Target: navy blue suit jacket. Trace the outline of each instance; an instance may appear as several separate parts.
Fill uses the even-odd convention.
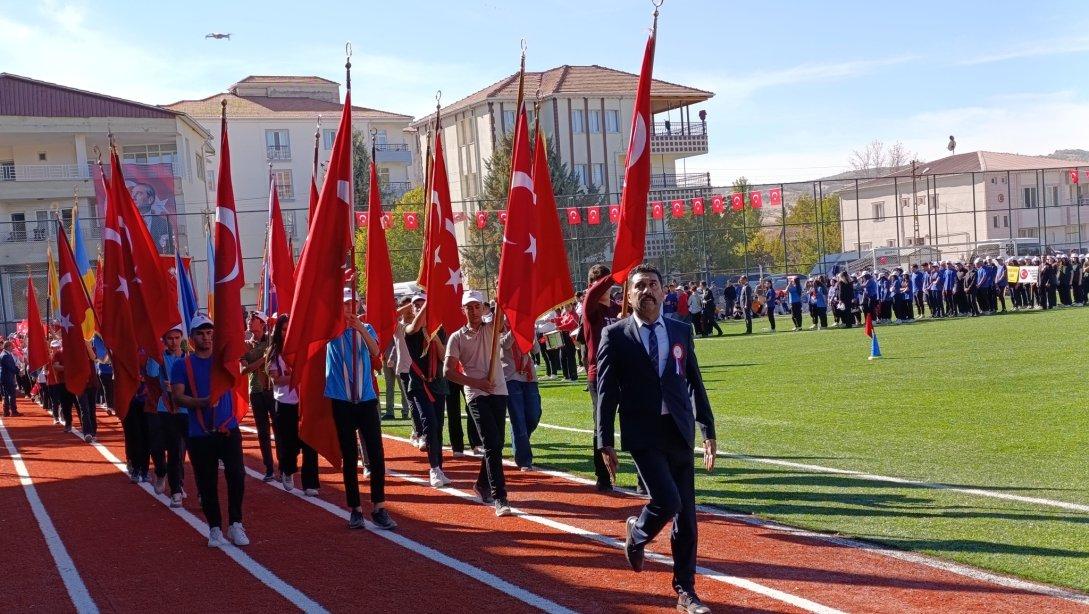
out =
[[[18,373],[18,366],[13,356],[9,353],[4,352],[0,358],[0,381],[6,384],[15,384]]]
[[[634,317],[628,317],[603,329],[597,356],[597,375],[598,395],[597,418],[598,440],[603,447],[614,447],[614,422],[618,411],[623,450],[637,450],[653,448],[662,443],[661,412],[663,401],[690,449],[694,446],[695,423],[699,422],[704,439],[716,439],[714,420],[695,354],[691,325],[665,317],[666,339],[659,337],[659,343],[667,343],[668,352],[665,372],[660,376],[657,370],[657,358],[651,360],[644,346]],[[679,375],[674,353],[676,346],[681,347],[682,357]]]

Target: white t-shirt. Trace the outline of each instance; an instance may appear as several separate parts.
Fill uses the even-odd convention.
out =
[[[447,342],[446,357],[455,359],[461,363],[466,376],[479,379],[486,379],[491,361],[500,362],[499,351],[500,343],[494,343],[493,323],[483,323],[475,332],[467,325],[451,334]],[[492,380],[494,387],[492,394],[504,396],[508,394],[501,364],[496,364],[495,374]],[[488,396],[488,393],[472,387],[465,387],[466,399],[471,402],[476,396]]]
[[[273,398],[278,402],[288,404],[299,404],[299,398],[297,389],[288,385],[283,385],[273,384]],[[286,364],[282,357],[277,355],[277,366],[281,374],[285,372],[287,368]]]
[[[405,339],[405,333],[406,325],[402,322],[398,322],[395,332],[395,341],[394,348],[396,359],[395,370],[397,374],[405,374],[409,373],[411,369],[412,359],[409,353]]]

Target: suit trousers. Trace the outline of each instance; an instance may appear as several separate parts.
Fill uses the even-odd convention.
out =
[[[385,501],[384,489],[385,481],[384,448],[381,433],[381,421],[378,411],[378,401],[376,397],[368,401],[354,402],[332,399],[333,416],[336,427],[342,459],[342,475],[345,488],[347,506],[354,509],[360,506],[360,498],[358,474],[359,449],[357,445],[357,431],[369,455],[370,483],[370,496],[372,503],[381,503]]]
[[[473,398],[468,404],[468,411],[483,440],[484,454],[476,484],[481,491],[490,492],[494,499],[506,499],[507,494],[503,469],[503,450],[504,446],[507,399],[506,395],[484,395]]]
[[[696,565],[697,531],[695,501],[693,452],[680,433],[672,416],[664,414],[661,418],[660,440],[656,447],[629,451],[651,500],[643,507],[633,530],[634,543],[639,547],[653,540],[669,522],[673,521],[670,542],[674,564],[673,586],[678,590],[693,591]]]
[[[250,405],[257,432],[262,461],[265,468],[266,474],[273,474],[274,462],[272,447],[272,433],[274,426],[275,403],[272,391],[255,392],[250,392]]]
[[[219,461],[223,462],[228,501],[228,524],[242,523],[242,508],[245,485],[245,471],[243,463],[242,443],[239,429],[235,428],[225,433],[217,432],[198,437],[190,438],[190,458],[200,498],[201,507],[210,528],[222,527],[222,521],[218,490],[218,472]]]

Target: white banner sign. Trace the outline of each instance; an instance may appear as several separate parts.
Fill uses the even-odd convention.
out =
[[[1030,284],[1038,283],[1039,273],[1039,266],[1023,266],[1018,268],[1019,282]]]

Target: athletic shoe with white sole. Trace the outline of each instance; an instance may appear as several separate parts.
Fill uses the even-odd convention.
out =
[[[375,510],[372,514],[372,521],[377,528],[384,530],[392,530],[397,528],[397,524],[392,519],[385,508]]]
[[[448,486],[453,482],[446,476],[441,468],[437,467],[435,468],[431,468],[429,474],[430,482],[431,486],[438,488]]]
[[[240,522],[235,522],[229,526],[227,534],[229,540],[236,546],[241,547],[249,545],[250,541],[247,536],[243,526]]]
[[[312,488],[307,488],[304,492],[305,495],[310,497],[314,497],[318,496],[319,492],[318,489]]]
[[[208,542],[208,547],[216,548],[224,545],[224,541],[221,528],[217,527],[212,527],[209,529]]]
[[[287,473],[281,475],[281,480],[283,487],[286,491],[292,491],[294,488],[294,483],[293,474],[285,474]]]
[[[502,517],[509,516],[513,513],[508,503],[505,499],[496,499],[494,503],[495,509],[495,513],[497,517]]]
[[[155,494],[159,495],[164,493],[166,488],[167,477],[165,475],[161,477],[157,477],[154,484],[154,488]]]
[[[363,475],[364,479],[368,479],[371,475],[371,471],[368,467],[364,467]]]
[[[182,507],[183,496],[181,492],[173,494],[171,498],[170,507],[173,508],[178,508]]]

